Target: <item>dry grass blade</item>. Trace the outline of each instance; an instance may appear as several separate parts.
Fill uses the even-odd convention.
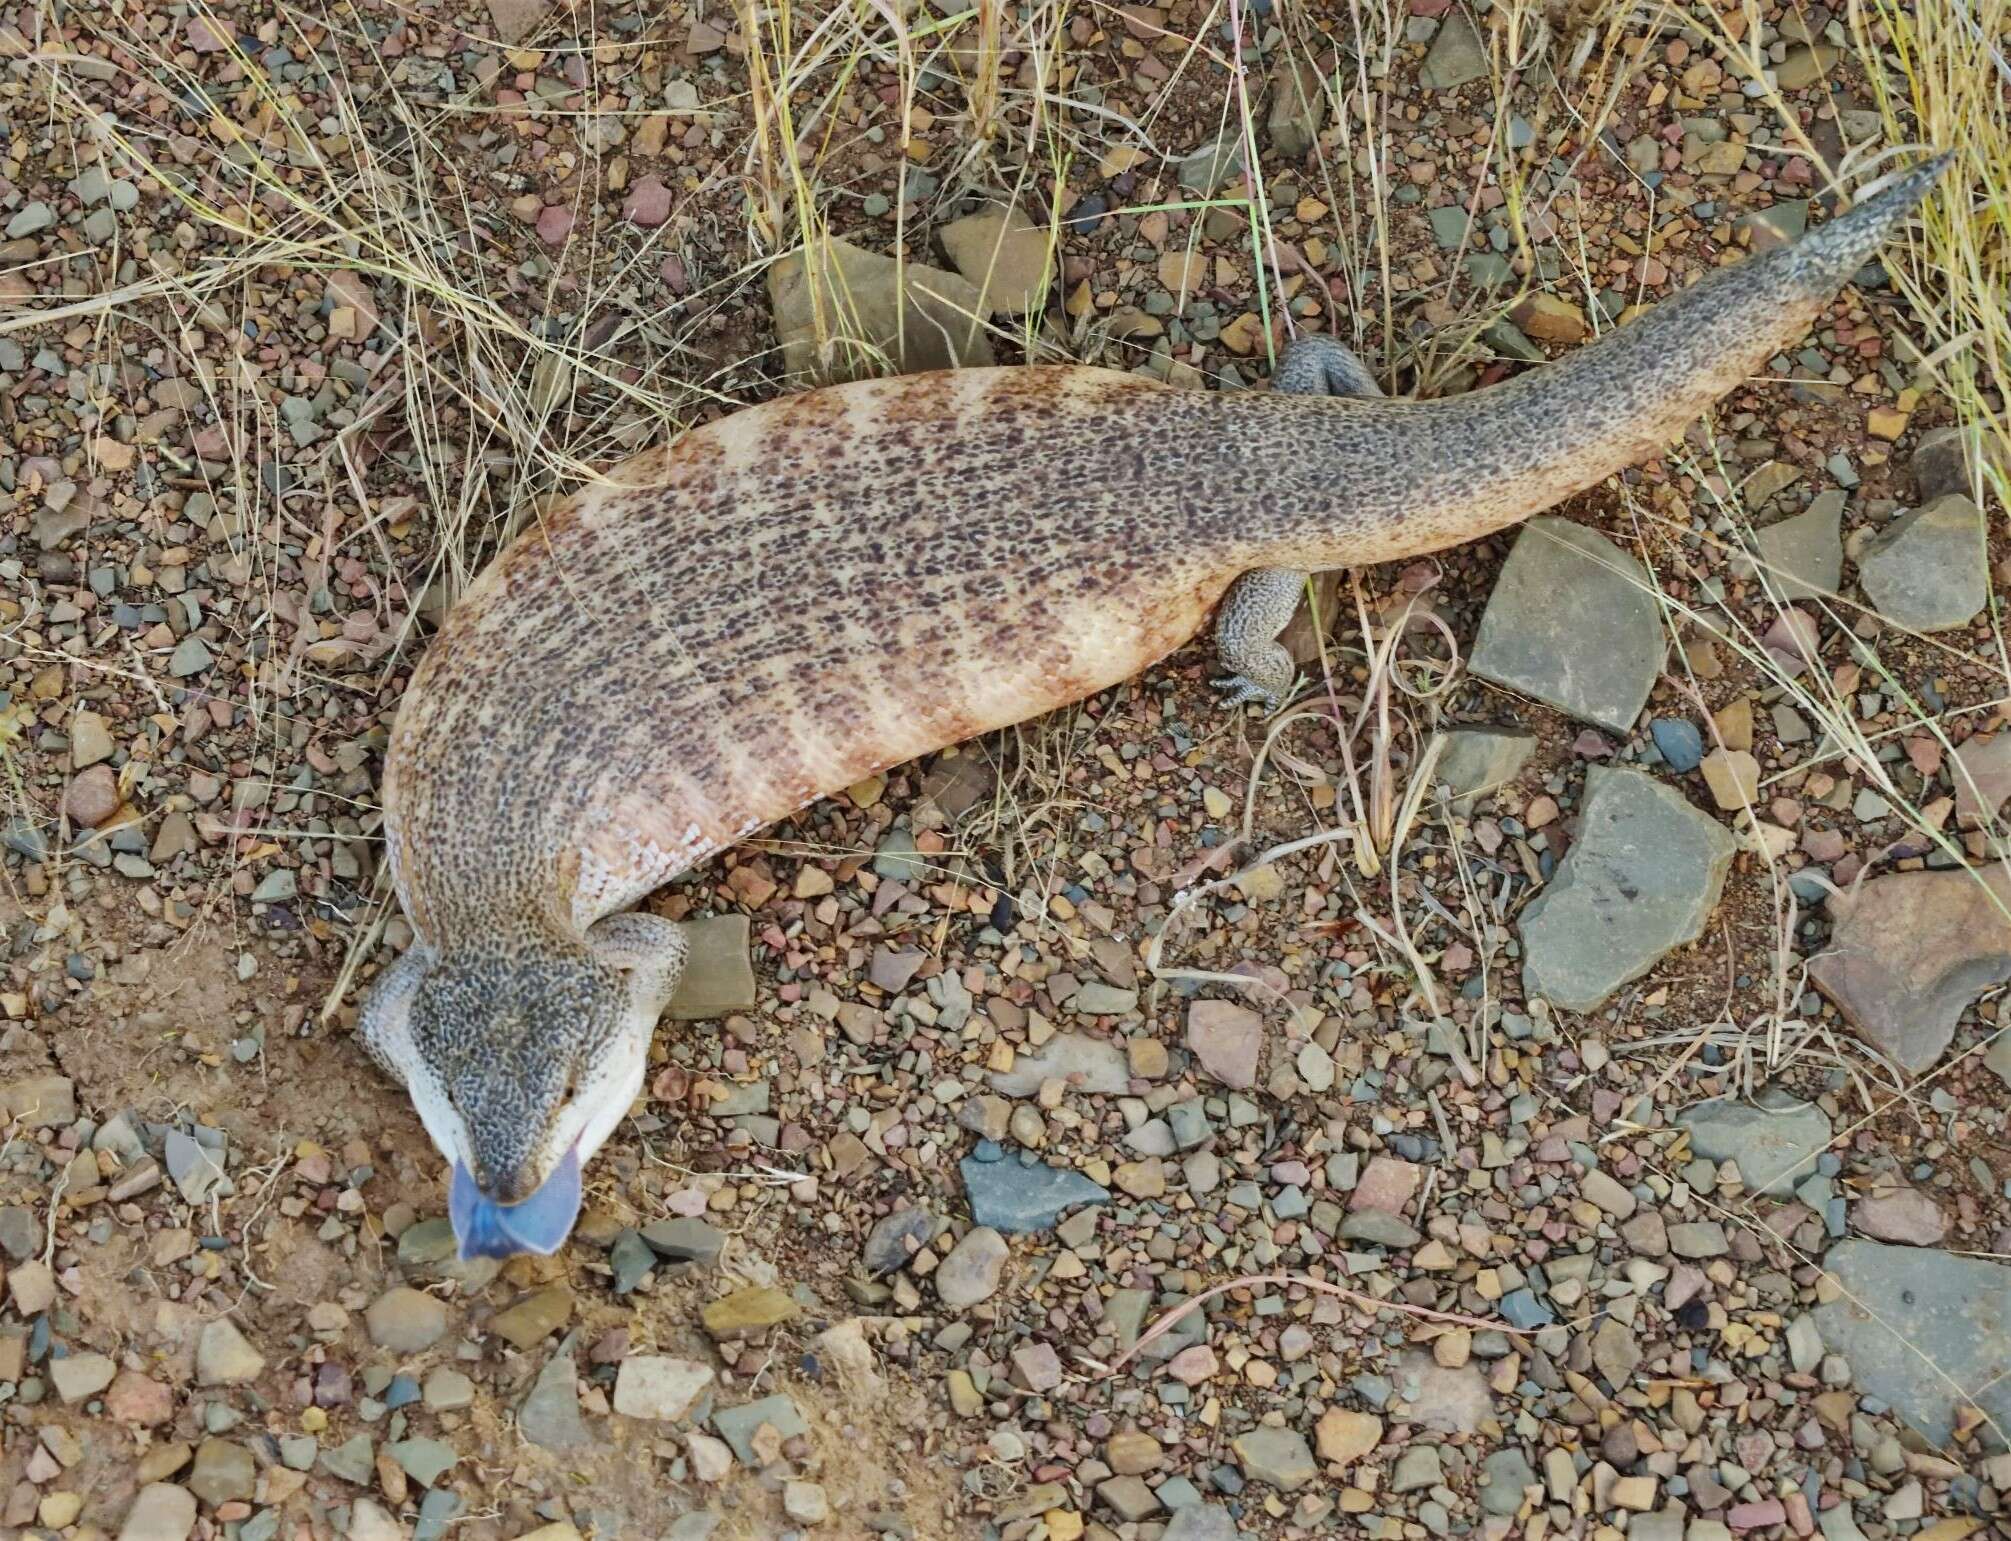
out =
[[[1115,1376],[1137,1356],[1206,1303],[1232,1291],[1259,1286],[1299,1287],[1347,1300],[1369,1316],[1387,1310],[1422,1321],[1522,1337],[1531,1334],[1498,1319],[1480,1318],[1459,1313],[1439,1311],[1400,1301],[1383,1299],[1315,1277],[1297,1274],[1243,1275],[1203,1290],[1169,1310],[1128,1349],[1105,1368],[1105,1375]]]

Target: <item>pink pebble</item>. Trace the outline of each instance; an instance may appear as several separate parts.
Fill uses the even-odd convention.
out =
[[[549,245],[556,246],[563,244],[571,233],[574,223],[574,216],[571,210],[561,205],[549,205],[539,212],[535,226],[539,238]]]
[[[1763,1501],[1746,1503],[1734,1506],[1727,1513],[1726,1522],[1734,1531],[1748,1531],[1784,1523],[1786,1517],[1785,1508],[1779,1499],[1771,1498]]]
[[[671,193],[660,178],[652,175],[640,179],[629,190],[623,206],[623,218],[639,227],[652,229],[661,226],[669,217],[672,206]]]
[[[1196,1344],[1185,1349],[1168,1361],[1166,1367],[1167,1374],[1189,1386],[1195,1386],[1213,1377],[1219,1368],[1213,1349],[1205,1344]]]

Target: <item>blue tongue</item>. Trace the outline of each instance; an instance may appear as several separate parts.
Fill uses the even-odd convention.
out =
[[[566,1241],[579,1210],[582,1195],[581,1172],[576,1148],[572,1149],[530,1198],[511,1206],[500,1205],[483,1195],[463,1163],[455,1162],[450,1188],[450,1217],[462,1261],[482,1257],[500,1259],[526,1252],[550,1255]]]

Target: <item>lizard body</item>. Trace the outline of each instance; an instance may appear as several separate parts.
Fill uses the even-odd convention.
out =
[[[1276,698],[1282,654],[1273,647],[1305,570],[1376,563],[1464,543],[1537,512],[1664,448],[1713,403],[1797,339],[1927,189],[1937,161],[1790,246],[1737,262],[1559,361],[1471,394],[1425,402],[1380,399],[1340,348],[1289,355],[1274,392],[1196,393],[1083,366],[1003,368],[917,375],[824,388],[740,411],[633,459],[519,536],[462,596],[416,670],[393,729],[383,781],[387,839],[398,895],[418,939],[367,1000],[359,1030],[377,1059],[411,1089],[433,1139],[455,1165],[454,1217],[465,1251],[551,1250],[577,1205],[578,1166],[608,1135],[639,1089],[650,1032],[683,960],[675,926],[627,907],[705,857],[874,771],[1069,703],[1133,676],[1190,639],[1240,577],[1217,627],[1241,697]]]

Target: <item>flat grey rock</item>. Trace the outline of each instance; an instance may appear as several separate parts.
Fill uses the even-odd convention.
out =
[[[457,1244],[450,1219],[443,1217],[434,1217],[409,1225],[398,1237],[397,1257],[401,1265],[413,1269],[429,1268],[454,1260]]]
[[[904,263],[835,238],[819,243],[809,261],[801,248],[769,268],[768,285],[785,372],[822,384],[880,373],[881,360],[892,360],[902,373],[993,364],[994,358],[986,331],[987,306],[979,290],[964,278],[911,261]]]
[[[1884,619],[1914,632],[1930,632],[1966,626],[1988,603],[1988,564],[1983,513],[1965,494],[1949,494],[1900,516],[1867,547],[1859,563],[1861,584],[1871,605]]]
[[[903,1267],[911,1256],[910,1241],[918,1248],[929,1243],[938,1228],[938,1221],[926,1210],[916,1206],[895,1211],[880,1219],[870,1231],[862,1249],[862,1262],[869,1276],[878,1277]]]
[[[1232,1447],[1241,1470],[1247,1479],[1291,1491],[1314,1479],[1318,1474],[1318,1467],[1306,1437],[1295,1428],[1260,1426],[1232,1440]]]
[[[1483,1463],[1480,1499],[1483,1510],[1490,1515],[1509,1517],[1515,1515],[1521,1507],[1524,1489],[1537,1483],[1538,1476],[1519,1447],[1510,1446],[1493,1452]]]
[[[1818,495],[1805,512],[1756,531],[1755,547],[1768,591],[1789,602],[1836,593],[1841,585],[1843,551],[1839,524],[1847,502],[1846,494],[1835,489]]]
[[[221,1187],[225,1180],[222,1163],[218,1153],[207,1150],[197,1141],[180,1130],[172,1128],[164,1138],[164,1157],[170,1178],[188,1203],[199,1203]]]
[[[712,1020],[733,1012],[751,1010],[757,996],[750,958],[750,927],[747,915],[737,913],[682,922],[689,949],[686,965],[664,1015],[672,1021]]]
[[[1435,90],[1446,90],[1486,76],[1490,71],[1487,46],[1462,8],[1454,7],[1447,14],[1427,53],[1419,75],[1421,84]]]
[[[1832,1247],[1824,1268],[1843,1287],[1843,1299],[1818,1307],[1814,1313],[1825,1344],[1849,1361],[1857,1388],[1888,1403],[1901,1418],[1937,1445],[1949,1439],[1957,1403],[1975,1404],[2003,1427],[2011,1426],[2011,1267],[1929,1249],[1850,1240]]]
[[[1791,1365],[1796,1373],[1810,1374],[1819,1368],[1824,1352],[1820,1331],[1812,1315],[1804,1314],[1796,1317],[1789,1323],[1786,1335]]]
[[[1163,1532],[1162,1541],[1243,1541],[1244,1533],[1226,1509],[1219,1504],[1204,1502],[1185,1506],[1175,1511],[1172,1519]]]
[[[1067,999],[1066,1009],[1075,1015],[1104,1016],[1122,1015],[1137,1009],[1138,993],[1135,989],[1116,986],[1100,981],[1088,981]]]
[[[1047,227],[1028,218],[1021,209],[990,207],[952,222],[941,230],[940,239],[955,268],[968,280],[982,290],[993,315],[1019,315],[1038,308],[1059,266],[1049,252]]]
[[[201,637],[192,633],[182,639],[170,656],[169,671],[172,676],[178,679],[188,678],[201,673],[210,667],[213,661],[213,654]]]
[[[1429,1350],[1408,1350],[1397,1360],[1396,1391],[1405,1404],[1408,1419],[1422,1428],[1448,1434],[1474,1435],[1485,1421],[1495,1416],[1493,1396],[1477,1361],[1454,1368],[1438,1365]]]
[[[447,1309],[436,1297],[406,1286],[398,1286],[387,1291],[369,1306],[365,1313],[365,1323],[371,1339],[378,1346],[400,1354],[416,1354],[431,1346],[444,1334],[447,1324]]]
[[[37,1074],[8,1082],[0,1087],[0,1109],[26,1129],[67,1129],[76,1122],[76,1082],[55,1074]],[[221,1153],[209,1156],[209,1161],[221,1166]],[[177,1129],[168,1138],[190,1139]],[[175,1175],[175,1161],[169,1158],[169,1175]]]
[[[33,1210],[24,1205],[0,1206],[0,1253],[13,1263],[24,1262],[39,1253],[43,1240],[42,1227]]]
[[[257,1475],[252,1452],[238,1442],[208,1437],[198,1446],[194,1466],[186,1479],[186,1486],[202,1502],[213,1507],[238,1499],[250,1499],[255,1491]]]
[[[626,1295],[633,1292],[658,1264],[658,1255],[634,1228],[624,1228],[616,1237],[609,1250],[613,1290],[618,1295]]]
[[[1595,766],[1588,769],[1580,837],[1541,894],[1523,910],[1524,989],[1572,1012],[1591,1011],[1625,984],[1643,975],[1668,951],[1696,941],[1717,902],[1736,846],[1728,831],[1650,775],[1634,769]]]
[[[543,1448],[559,1451],[588,1445],[593,1439],[581,1416],[576,1380],[575,1337],[570,1334],[544,1364],[518,1413],[518,1428],[526,1440]]]
[[[1306,60],[1288,51],[1273,72],[1266,126],[1270,142],[1278,154],[1290,158],[1302,157],[1314,144],[1327,113],[1328,101],[1319,72]]]
[[[1009,1251],[999,1231],[980,1225],[965,1234],[935,1270],[934,1280],[939,1297],[947,1307],[960,1310],[981,1302],[996,1292]]]
[[[1404,1447],[1395,1464],[1391,1480],[1391,1491],[1399,1494],[1435,1487],[1444,1480],[1441,1451],[1437,1445],[1411,1443]]]
[[[1444,744],[1433,771],[1433,781],[1444,784],[1451,794],[1456,811],[1469,811],[1479,798],[1512,782],[1537,748],[1535,736],[1518,730],[1486,727],[1452,729],[1443,734]]]
[[[117,1366],[109,1356],[100,1353],[89,1352],[51,1359],[48,1365],[49,1377],[64,1404],[76,1404],[96,1396],[110,1385],[117,1371]]]
[[[704,1220],[690,1217],[669,1217],[642,1227],[639,1233],[641,1240],[659,1257],[708,1267],[717,1263],[726,1243],[726,1235]]]
[[[196,1498],[183,1486],[157,1482],[141,1489],[127,1513],[119,1535],[119,1541],[184,1541],[194,1528],[197,1516]]]
[[[905,883],[926,882],[930,872],[930,863],[922,856],[912,831],[901,826],[887,830],[877,847],[872,867],[877,875]]]
[[[1643,1355],[1636,1334],[1617,1317],[1607,1316],[1593,1334],[1592,1357],[1595,1368],[1616,1391],[1622,1391],[1629,1385]]]
[[[1668,1228],[1669,1249],[1679,1257],[1689,1259],[1706,1259],[1724,1255],[1729,1249],[1729,1242],[1723,1226],[1715,1221],[1694,1221],[1673,1225]]]
[[[714,1431],[732,1448],[737,1459],[748,1468],[758,1469],[762,1463],[751,1442],[763,1423],[773,1427],[783,1440],[810,1433],[808,1427],[792,1400],[786,1394],[777,1394],[760,1400],[716,1412],[711,1420]]]
[[[960,1161],[960,1170],[975,1223],[1007,1233],[1035,1232],[1052,1227],[1063,1211],[1078,1205],[1109,1202],[1109,1191],[1078,1172],[1045,1165],[1036,1160],[999,1155],[988,1161],[975,1154]],[[977,1148],[989,1155],[985,1141]]]
[[[1388,1247],[1414,1247],[1422,1238],[1421,1234],[1400,1216],[1376,1209],[1360,1209],[1349,1212],[1342,1220],[1339,1232],[1340,1239]]]
[[[440,1477],[454,1466],[459,1458],[453,1447],[443,1440],[427,1437],[417,1437],[389,1443],[384,1446],[384,1452],[415,1481],[429,1487],[436,1485]]]
[[[1241,177],[1244,167],[1244,143],[1241,133],[1232,131],[1190,153],[1181,161],[1177,174],[1180,187],[1210,196],[1233,179]]]
[[[2000,1030],[1983,1058],[1986,1067],[2002,1081],[2007,1087],[2011,1087],[2011,1030]]]
[[[341,1445],[319,1452],[319,1459],[321,1467],[334,1476],[358,1486],[369,1486],[375,1479],[375,1445],[369,1434],[359,1433]]]
[[[1687,1530],[1687,1513],[1682,1507],[1672,1507],[1663,1511],[1633,1515],[1627,1533],[1628,1541],[1684,1541]],[[1840,1507],[1847,1517],[1851,1510],[1847,1504]]]
[[[631,1354],[620,1363],[612,1403],[617,1415],[655,1421],[675,1421],[686,1417],[713,1382],[716,1374],[709,1364],[662,1355]]]
[[[1927,504],[1953,492],[1972,497],[1978,489],[1972,478],[1975,460],[2011,475],[2011,456],[1992,443],[1972,442],[1970,432],[1956,425],[1931,430],[1921,437],[1909,463],[1919,504]]]
[[[205,1324],[199,1337],[196,1356],[197,1384],[204,1387],[239,1384],[254,1380],[264,1371],[265,1359],[247,1340],[231,1318],[217,1317]]]
[[[1010,1071],[994,1072],[988,1078],[993,1089],[1007,1096],[1024,1097],[1033,1095],[1049,1079],[1068,1080],[1074,1089],[1095,1094],[1120,1095],[1129,1090],[1129,1071],[1124,1051],[1118,1043],[1084,1034],[1061,1034],[1035,1054],[1017,1056]]]
[[[1152,1118],[1126,1136],[1124,1142],[1125,1148],[1140,1157],[1166,1157],[1175,1154],[1178,1147],[1170,1125],[1162,1118]]]
[[[56,224],[56,214],[48,202],[37,201],[26,205],[9,220],[5,228],[8,240],[17,240],[36,234]]]
[[[1580,719],[1622,734],[1630,732],[1660,671],[1666,642],[1653,582],[1638,560],[1598,533],[1551,515],[1528,520],[1503,568],[1481,622],[1470,664],[1475,675],[1518,691]]]
[[[1690,1131],[1692,1152],[1715,1162],[1734,1161],[1747,1188],[1755,1193],[1783,1199],[1815,1171],[1816,1161],[1827,1148],[1833,1132],[1827,1115],[1817,1106],[1797,1100],[1774,1087],[1760,1091],[1753,1104],[1724,1097],[1705,1102],[1679,1113],[1677,1123]]]

